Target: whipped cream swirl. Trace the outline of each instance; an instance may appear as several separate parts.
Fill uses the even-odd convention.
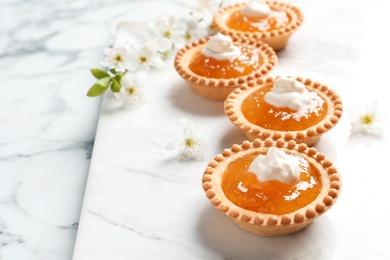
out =
[[[259,155],[251,164],[248,171],[255,174],[260,182],[264,182],[272,180],[276,180],[286,184],[291,184],[295,183],[299,180],[300,176],[300,166],[299,161],[294,155],[289,155],[275,147],[271,147],[268,151],[266,155]]]
[[[250,0],[240,12],[246,16],[253,18],[266,18],[271,14],[271,10],[269,6],[265,3],[261,1],[255,0]]]
[[[295,80],[291,78],[284,77],[280,77],[275,80],[272,91],[268,92],[264,97],[267,103],[279,108],[283,107],[287,107],[294,110],[300,110],[305,106],[311,103],[311,98],[310,94],[301,82]]]
[[[231,38],[220,33],[217,33],[207,42],[206,47],[202,49],[202,54],[208,57],[211,57],[218,60],[229,60],[231,61],[238,57],[241,53],[239,47],[235,46]]]

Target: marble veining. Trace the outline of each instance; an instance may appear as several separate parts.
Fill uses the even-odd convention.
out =
[[[226,118],[220,103],[206,100],[194,94],[173,68],[171,59],[163,69],[152,71],[148,79],[149,95],[146,101],[129,110],[122,110],[115,106],[109,93],[102,98],[88,98],[85,94],[94,81],[89,72],[90,68],[99,66],[105,48],[114,44],[117,23],[124,19],[143,23],[160,12],[184,5],[184,1],[107,1],[6,1],[0,2],[0,76],[2,93],[0,97],[0,259],[56,260],[115,259],[265,259],[390,259],[390,230],[386,224],[390,216],[386,190],[390,180],[386,171],[389,121],[384,123],[385,135],[381,138],[366,136],[350,136],[348,109],[351,105],[362,104],[373,97],[378,100],[385,110],[389,111],[387,96],[383,94],[388,84],[386,62],[390,57],[388,38],[384,33],[389,22],[389,4],[386,0],[374,1],[314,1],[290,0],[304,11],[305,17],[304,25],[291,38],[287,48],[278,53],[279,62],[272,75],[288,75],[308,77],[327,84],[342,96],[345,109],[342,119],[336,127],[322,137],[316,148],[327,155],[339,169],[344,183],[339,200],[332,209],[303,231],[289,236],[266,239],[242,230],[211,206],[201,187],[201,176],[208,162],[225,148],[245,140],[244,135],[236,130]],[[210,145],[206,161],[177,161],[174,154],[164,149],[166,142],[177,135],[179,117],[193,120],[198,130],[210,132]]]
[[[93,145],[101,98],[91,99],[86,97],[85,93],[93,82],[88,69],[99,64],[102,55],[102,50],[113,43],[113,23],[116,16],[133,9],[128,1],[62,1],[54,3],[47,1],[1,1],[0,6],[0,78],[2,82],[0,100],[0,259],[71,259],[72,255]]]

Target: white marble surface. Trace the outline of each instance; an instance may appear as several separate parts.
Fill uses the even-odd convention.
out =
[[[127,11],[129,1],[9,1],[0,1],[0,78],[2,83],[0,98],[0,260],[34,260],[38,259],[57,260],[71,259],[75,240],[97,123],[101,98],[93,99],[86,97],[87,90],[94,81],[88,69],[99,64],[102,57],[102,50],[113,42],[113,23],[116,17]]]
[[[104,95],[102,109],[99,116],[100,98],[86,98],[85,93],[94,81],[88,69],[97,66],[102,58],[102,50],[113,43],[113,31],[118,18],[130,13],[133,20],[140,22],[150,19],[154,12],[167,10],[173,6],[172,1],[36,1],[1,1],[0,6],[0,62],[2,85],[0,106],[0,259],[195,259],[390,259],[390,227],[386,224],[390,216],[388,186],[390,179],[385,150],[389,143],[389,122],[384,123],[385,135],[381,138],[366,136],[351,137],[347,110],[352,105],[365,103],[372,98],[378,99],[384,110],[390,111],[386,93],[389,83],[386,62],[390,59],[389,42],[386,36],[390,8],[387,0],[367,1],[306,1],[302,0],[290,1],[301,7],[306,17],[302,27],[291,39],[287,48],[279,53],[279,63],[271,75],[287,75],[308,77],[326,84],[343,96],[345,112],[340,123],[323,137],[316,147],[334,161],[343,177],[343,190],[335,206],[303,231],[286,237],[264,238],[241,230],[214,208],[205,196],[201,184],[201,176],[208,162],[225,148],[246,139],[224,116],[221,103],[205,100],[195,95],[173,69],[172,62],[168,62],[166,68],[153,71],[148,80],[149,95],[147,101],[129,110],[115,108],[109,95]],[[178,161],[163,148],[167,141],[177,136],[179,118],[190,118],[199,131],[210,131],[211,141],[206,161]]]
[[[327,85],[339,93],[343,98],[345,111],[341,121],[336,127],[324,135],[316,147],[332,159],[342,175],[344,185],[339,199],[332,209],[301,232],[284,237],[266,238],[249,233],[239,228],[213,207],[206,197],[201,186],[201,177],[208,162],[225,148],[235,143],[241,143],[245,138],[225,117],[221,102],[209,101],[197,96],[173,69],[172,61],[168,62],[166,68],[152,71],[148,80],[149,95],[147,101],[129,110],[121,110],[113,106],[113,101],[107,94],[103,101],[74,254],[74,260],[89,259],[357,259],[389,259],[390,228],[387,224],[390,214],[387,188],[390,180],[385,149],[389,144],[389,122],[384,123],[385,135],[381,138],[366,136],[350,136],[350,130],[348,110],[352,105],[365,105],[371,99],[377,99],[384,110],[390,111],[388,99],[384,94],[389,84],[386,62],[390,59],[389,41],[384,33],[389,22],[387,1],[366,2],[362,1],[293,1],[302,8],[306,18],[303,26],[291,39],[287,48],[279,53],[279,63],[271,75],[290,75],[311,78]],[[177,124],[178,118],[190,118],[199,131],[209,131],[212,137],[206,161],[177,161],[163,146],[180,131]],[[170,7],[161,3],[160,11]],[[146,5],[142,13],[149,11]],[[139,21],[137,14],[133,19]]]

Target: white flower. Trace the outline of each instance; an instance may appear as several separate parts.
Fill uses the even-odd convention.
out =
[[[191,15],[197,17],[198,21],[198,28],[204,28],[206,31],[206,36],[215,34],[217,32],[213,26],[212,27],[212,22],[213,18],[217,11],[221,8],[222,4],[223,1],[209,0],[199,0],[195,1],[190,1]]]
[[[194,0],[190,1],[190,5],[193,10],[197,12],[203,13],[207,13],[212,14],[216,13],[221,6],[222,5],[222,1],[210,0],[201,0],[193,1]]]
[[[352,135],[361,134],[368,134],[380,136],[383,135],[383,131],[382,126],[379,124],[384,121],[384,114],[378,112],[378,105],[376,101],[372,101],[367,104],[365,108],[359,107],[351,107],[349,113],[352,118],[350,122],[352,127],[351,132]]]
[[[162,14],[159,18],[154,21],[152,21],[148,24],[150,32],[155,38],[160,40],[163,39],[168,40],[172,48],[177,49],[182,48],[185,44],[186,24],[181,21],[178,13],[174,11],[170,13]]]
[[[204,38],[208,35],[208,25],[206,21],[198,15],[194,13],[190,14],[190,15],[183,17],[182,22],[186,25],[186,29],[185,33],[184,38],[187,43],[191,42]]]
[[[180,119],[179,124],[184,128],[179,138],[174,140],[169,141],[167,145],[166,144],[166,149],[171,150],[178,150],[180,155],[179,156],[180,159],[187,160],[191,158],[198,160],[204,159],[208,142],[208,134],[204,133],[196,133],[194,130],[194,126],[193,122],[187,119]]]
[[[103,61],[102,60],[102,65],[110,69],[114,69],[118,72],[124,72],[128,66],[129,64],[130,56],[130,52],[129,47],[125,45],[117,47],[113,48],[108,48],[104,51],[105,57]]]
[[[116,98],[122,101],[122,105],[127,108],[131,106],[132,104],[140,102],[144,100],[145,92],[146,72],[141,71],[134,73],[126,72],[121,81],[121,88],[120,92],[114,93]]]
[[[127,69],[130,71],[144,70],[148,71],[152,67],[160,67],[164,66],[164,62],[162,59],[162,54],[170,49],[170,42],[163,39],[159,39],[149,38],[142,44],[134,44],[131,46],[132,52],[129,61]]]

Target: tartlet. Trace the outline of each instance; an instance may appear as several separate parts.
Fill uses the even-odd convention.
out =
[[[342,186],[341,179],[337,169],[332,163],[323,153],[319,153],[314,147],[309,147],[305,144],[298,144],[292,140],[288,142],[282,139],[275,141],[269,138],[264,141],[257,139],[252,142],[248,141],[244,141],[241,145],[235,144],[230,149],[226,149],[209,163],[204,172],[202,180],[203,188],[207,197],[216,208],[231,219],[238,226],[248,231],[264,236],[280,236],[290,234],[301,230],[309,225],[315,219],[323,214],[332,207],[338,198]],[[317,196],[307,205],[287,213],[277,214],[257,212],[238,206],[227,197],[222,187],[227,169],[230,164],[246,156],[253,155],[264,154],[272,147],[276,147],[287,153],[295,156],[299,156],[307,160],[310,166],[317,170],[317,178],[320,186],[320,190]],[[241,190],[246,187],[240,187]]]
[[[206,75],[199,75],[189,68],[199,54],[213,36],[209,36],[209,37],[201,39],[185,46],[177,52],[174,62],[174,66],[179,75],[188,82],[194,91],[196,93],[206,99],[222,101],[235,89],[244,83],[267,76],[276,65],[278,60],[276,54],[273,49],[263,42],[259,42],[253,39],[242,38],[238,37],[231,37],[232,42],[236,46],[257,50],[259,63],[257,69],[246,75],[236,76],[229,78],[220,78],[210,77]]]
[[[277,108],[264,105],[264,99],[262,104],[261,98],[257,97],[256,102],[260,103],[253,106],[252,102],[256,96],[263,95],[269,91],[278,77],[267,77],[267,78],[249,82],[231,92],[224,103],[224,107],[225,113],[232,123],[245,134],[250,141],[259,138],[263,140],[270,138],[275,140],[282,138],[288,141],[293,140],[299,143],[305,143],[309,146],[316,144],[322,135],[334,127],[339,121],[342,115],[343,110],[341,97],[333,90],[327,86],[315,81],[309,79],[287,77],[302,83],[309,93],[312,93],[323,103],[320,112],[315,110],[311,111],[307,108],[309,114],[308,119],[302,118],[295,120],[295,112],[290,110],[279,112],[276,115]],[[290,116],[289,121],[281,122],[285,119],[283,112]],[[271,126],[270,122],[273,118],[280,121],[272,123],[277,126]],[[264,107],[266,109],[266,113],[259,109]],[[313,115],[315,121],[311,122],[311,115]],[[258,120],[266,121],[259,124]],[[246,106],[251,103],[251,108]],[[249,117],[248,111],[251,113]]]
[[[276,51],[278,51],[285,48],[291,35],[300,28],[304,20],[304,16],[302,12],[298,7],[286,2],[270,1],[264,1],[272,11],[280,11],[285,12],[287,19],[286,23],[276,28],[272,28],[264,30],[253,29],[254,27],[250,26],[252,29],[244,28],[245,29],[237,28],[231,28],[228,23],[229,19],[231,19],[231,15],[242,10],[246,4],[245,2],[233,4],[222,8],[214,15],[212,26],[216,29],[215,30],[227,35],[242,37],[249,37],[266,43]],[[231,23],[237,25],[237,20]]]

